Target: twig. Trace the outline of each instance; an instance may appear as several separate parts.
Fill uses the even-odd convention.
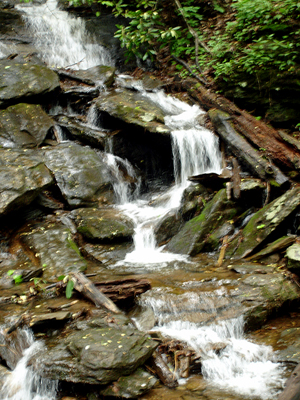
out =
[[[182,60],[173,55],[170,56],[178,63],[185,67],[191,75],[204,85],[207,86],[208,83],[206,79],[204,78],[202,78],[198,75],[194,73],[188,65],[187,63],[186,63]]]

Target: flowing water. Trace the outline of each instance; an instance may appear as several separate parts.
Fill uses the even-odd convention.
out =
[[[152,309],[156,322],[153,329],[173,338],[186,342],[198,352],[202,353],[202,373],[205,379],[225,391],[235,392],[246,399],[254,398],[273,399],[275,391],[282,385],[283,379],[282,368],[274,360],[274,355],[271,347],[257,345],[246,340],[243,331],[243,318],[217,320],[220,305],[227,301],[226,293],[221,284],[212,297],[209,292],[190,290],[187,284],[190,276],[187,270],[182,275],[181,285],[186,290],[178,293],[171,288],[163,287],[155,287],[140,298],[140,307]],[[175,184],[163,193],[153,193],[151,198],[140,194],[140,180],[129,162],[113,155],[113,144],[111,140],[107,142],[106,157],[115,190],[118,207],[131,217],[135,224],[134,247],[124,260],[112,266],[116,271],[122,268],[137,272],[147,266],[147,271],[163,273],[172,270],[178,261],[187,264],[194,262],[185,256],[164,252],[163,247],[158,248],[155,240],[154,227],[168,212],[179,207],[183,192],[189,184],[188,176],[211,172],[221,172],[221,158],[217,137],[201,125],[199,118],[203,112],[198,106],[191,106],[167,95],[160,91],[149,93],[144,90],[140,83],[134,83],[142,95],[160,107],[166,115],[165,124],[170,128],[173,153]],[[35,37],[35,44],[45,62],[50,66],[86,69],[95,65],[112,65],[113,63],[108,53],[86,33],[84,21],[58,9],[56,0],[49,0],[42,6],[24,5],[18,6],[26,15],[26,20]],[[30,340],[22,358],[8,378],[2,390],[2,400],[55,400],[56,384],[39,378],[27,366],[27,362],[44,344]],[[216,344],[224,344],[223,350],[218,353],[213,350]],[[207,315],[214,316],[216,322],[206,321]],[[59,140],[65,140],[59,129],[57,133]],[[196,318],[191,316],[196,309]]]
[[[87,69],[99,65],[113,65],[113,61],[108,51],[102,46],[96,43],[93,37],[87,33],[84,20],[80,18],[73,17],[68,13],[59,9],[57,0],[48,0],[45,4],[40,5],[24,4],[16,6],[25,14],[24,18],[34,38],[34,45],[37,49],[41,58],[51,67],[64,68],[70,67],[73,69]]]
[[[29,360],[33,358],[35,354],[43,349],[43,343],[40,341],[35,341],[32,332],[27,330],[23,330],[19,333],[19,337],[23,337],[23,356],[19,361],[16,367],[7,378],[5,383],[0,392],[1,400],[56,400],[57,382],[41,378],[27,365]]]

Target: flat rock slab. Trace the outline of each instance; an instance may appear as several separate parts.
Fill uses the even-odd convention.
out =
[[[55,123],[45,112],[40,105],[27,104],[23,103],[19,103],[19,104],[11,106],[0,112],[0,145],[3,147],[8,148],[18,147],[23,148],[36,147],[40,145],[46,137],[47,133],[51,127],[53,127]]]
[[[58,75],[50,69],[44,66],[28,63],[22,63],[12,60],[0,60],[0,105],[16,102],[20,99],[26,98],[38,95],[44,95],[60,87]]]
[[[44,268],[43,278],[49,281],[57,281],[57,277],[63,275],[67,275],[72,272],[83,272],[87,267],[86,261],[83,259],[77,246],[72,239],[72,235],[70,229],[58,222],[49,222],[47,223],[41,224],[37,227],[33,227],[30,231],[22,233],[21,238],[24,247],[29,251],[33,252],[37,262]]]
[[[103,241],[125,241],[132,238],[134,231],[133,221],[120,211],[115,209],[105,209],[81,208],[73,211],[72,214],[75,218],[75,222],[77,226],[77,230],[88,239]]]
[[[242,231],[240,236],[236,237],[229,245],[227,250],[226,255],[236,259],[245,257],[255,250],[279,225],[300,205],[300,186],[295,186],[257,212],[250,220]],[[240,239],[242,237],[242,242]]]
[[[75,207],[96,205],[107,200],[107,196],[112,195],[108,169],[100,155],[93,149],[87,146],[81,146],[72,142],[67,142],[45,150],[44,152],[46,165],[54,175],[55,179],[60,190],[70,206]]]
[[[171,132],[164,123],[164,113],[160,108],[140,93],[124,89],[121,91],[116,91],[101,94],[95,103],[98,110],[107,112],[110,115],[127,123],[139,126],[149,131],[164,134],[168,134]]]
[[[88,85],[97,86],[104,85],[108,87],[112,85],[114,81],[115,77],[115,73],[116,69],[114,67],[106,66],[101,66],[99,65],[86,70],[82,70],[72,71],[72,73],[60,70],[57,71],[61,77],[66,77],[77,80],[77,84],[78,86],[78,81],[84,83]],[[66,85],[65,90],[71,90]],[[70,87],[76,86],[75,84]]]
[[[39,154],[33,150],[10,150],[0,149],[0,215],[3,215],[29,204],[45,189],[53,183],[53,179],[50,173]]]
[[[119,326],[118,328],[114,327],[107,327],[91,328],[70,334],[67,338],[61,340],[59,344],[40,355],[33,361],[34,365],[38,366],[41,375],[52,379],[76,383],[100,384],[104,385],[116,380],[122,376],[131,374],[133,372],[148,359],[157,346],[155,342],[146,335],[133,328],[129,327]]]

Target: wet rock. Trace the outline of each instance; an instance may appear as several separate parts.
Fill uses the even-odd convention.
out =
[[[103,131],[92,128],[88,125],[83,123],[76,118],[63,115],[59,115],[54,118],[58,123],[60,127],[67,130],[71,135],[72,137],[77,139],[83,142],[91,145],[101,149],[104,149],[107,137],[107,133]]]
[[[94,150],[86,146],[81,146],[72,142],[62,143],[55,147],[44,150],[45,158],[45,162],[47,166],[53,174],[60,190],[70,206],[74,207],[87,206],[92,206],[108,200],[106,199],[112,197],[111,186],[109,179],[109,174],[106,165],[99,154]]]
[[[59,344],[37,357],[32,362],[36,368],[42,369],[41,375],[53,379],[76,383],[100,384],[104,385],[116,380],[122,376],[131,374],[148,359],[156,347],[158,345],[146,335],[133,328],[127,326],[111,327],[104,326],[87,329],[70,334],[67,338],[62,339]]]
[[[8,335],[4,330],[0,332],[0,360],[3,360],[8,367],[12,370],[14,369],[19,361],[23,355],[23,351],[31,345],[29,336],[28,331],[25,330],[15,331]]]
[[[98,87],[103,85],[109,87],[113,84],[115,77],[115,69],[114,67],[99,65],[86,70],[82,70],[72,71],[72,73],[61,70],[57,71],[59,75],[63,78],[68,77],[70,81],[69,85],[64,85],[64,90],[67,94],[69,92],[74,92],[78,86],[80,82],[84,84]]]
[[[288,268],[298,274],[299,274],[300,270],[300,243],[296,243],[287,248],[286,255],[286,256],[288,260]]]
[[[260,260],[260,262],[264,262],[267,256],[268,256],[274,253],[280,253],[285,249],[292,243],[295,241],[296,235],[290,235],[288,236],[284,236],[269,244],[262,250],[251,257],[251,260]]]
[[[271,266],[248,262],[243,262],[245,263],[238,263],[231,266],[231,265],[227,266],[231,269],[242,275],[247,274],[256,274],[258,273],[265,274],[274,272],[275,268],[276,267]]]
[[[31,317],[29,321],[28,326],[34,330],[35,332],[39,330],[47,327],[53,329],[56,327],[61,326],[72,318],[72,313],[67,311],[57,311],[59,312],[55,312],[44,314],[36,314],[32,316]]]
[[[1,365],[0,366],[0,387],[2,388],[6,380],[7,380],[11,373],[7,368]],[[0,393],[1,395],[1,391]]]
[[[227,251],[227,256],[230,256],[236,259],[245,257],[252,252],[277,229],[280,225],[300,204],[300,186],[295,186],[257,212],[249,221],[242,231],[240,236],[236,237],[229,245]]]
[[[22,63],[12,60],[0,60],[0,69],[2,73],[0,77],[0,105],[16,102],[20,99],[26,99],[38,95],[45,95],[59,88],[59,79],[56,73],[44,66],[28,63]]]
[[[156,238],[156,242],[160,245],[164,244],[164,243],[176,234],[177,234],[182,224],[182,219],[179,213],[175,211],[170,211],[167,215],[163,217],[155,227],[154,233]]]
[[[45,138],[50,128],[54,125],[54,121],[43,111],[40,105],[37,105],[20,103],[16,105],[8,107],[8,108],[0,112],[0,146],[7,148],[19,147],[24,148],[39,146]]]
[[[225,189],[221,189],[206,206],[200,215],[192,219],[185,224],[178,234],[173,237],[166,247],[167,250],[176,253],[194,255],[198,254],[203,248],[205,244],[205,239],[222,224],[226,221],[231,220],[233,216],[237,213],[237,209],[233,208],[233,203],[227,200]]]
[[[16,210],[31,203],[38,195],[41,192],[53,183],[53,179],[49,171],[44,164],[41,157],[34,150],[10,150],[0,149],[0,216]]]
[[[134,373],[128,376],[123,376],[118,379],[118,381],[114,382],[105,389],[101,391],[101,394],[105,396],[121,398],[137,398],[141,395],[147,392],[152,388],[153,388],[158,381],[155,377],[141,368],[138,368]]]
[[[125,215],[121,211],[114,209],[103,209],[81,208],[73,211],[72,214],[75,218],[78,232],[79,232],[88,239],[103,241],[123,241],[130,240],[134,232],[134,228],[132,220]]]
[[[297,363],[300,363],[300,330],[299,326],[294,328],[291,328],[283,330],[280,335],[280,339],[278,341],[279,347],[285,347],[284,349],[279,351],[277,358],[281,361],[285,361]]]
[[[71,231],[61,223],[51,221],[32,228],[27,232],[23,232],[21,235],[21,240],[27,251],[32,252],[38,264],[44,268],[43,278],[49,281],[57,281],[57,277],[63,275],[67,275],[72,272],[77,272],[84,271],[87,266],[86,262],[81,255],[76,243],[73,241]]]
[[[116,118],[122,120],[127,123],[139,126],[151,132],[163,134],[170,134],[169,128],[164,125],[164,114],[161,109],[140,93],[124,89],[121,91],[116,91],[101,94],[96,101],[96,106],[99,111],[103,111]]]

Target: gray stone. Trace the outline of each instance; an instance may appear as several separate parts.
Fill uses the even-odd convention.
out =
[[[28,98],[37,95],[44,95],[53,91],[59,88],[59,79],[56,73],[44,66],[28,63],[22,63],[12,60],[0,60],[0,105],[10,102],[16,102],[22,98]]]
[[[286,255],[286,256],[288,260],[288,267],[289,269],[298,273],[300,269],[300,243],[296,243],[287,248]]]
[[[100,155],[94,150],[87,146],[81,146],[72,142],[62,143],[55,147],[44,150],[45,158],[45,162],[47,166],[53,174],[60,190],[70,206],[74,207],[99,205],[99,203],[106,202],[108,197],[112,197],[111,185],[107,168]]]
[[[74,210],[72,214],[75,218],[78,232],[79,232],[88,239],[104,241],[125,241],[132,238],[134,231],[133,221],[120,211],[112,208],[108,209],[83,208]]]
[[[7,148],[20,147],[22,148],[35,147],[39,146],[45,138],[50,128],[54,125],[54,121],[44,112],[40,105],[37,105],[20,103],[16,105],[8,107],[8,108],[0,112],[0,146]]]
[[[14,211],[31,203],[38,195],[42,191],[53,183],[53,179],[48,169],[47,169],[38,153],[32,150],[8,150],[0,149],[0,215]]]

